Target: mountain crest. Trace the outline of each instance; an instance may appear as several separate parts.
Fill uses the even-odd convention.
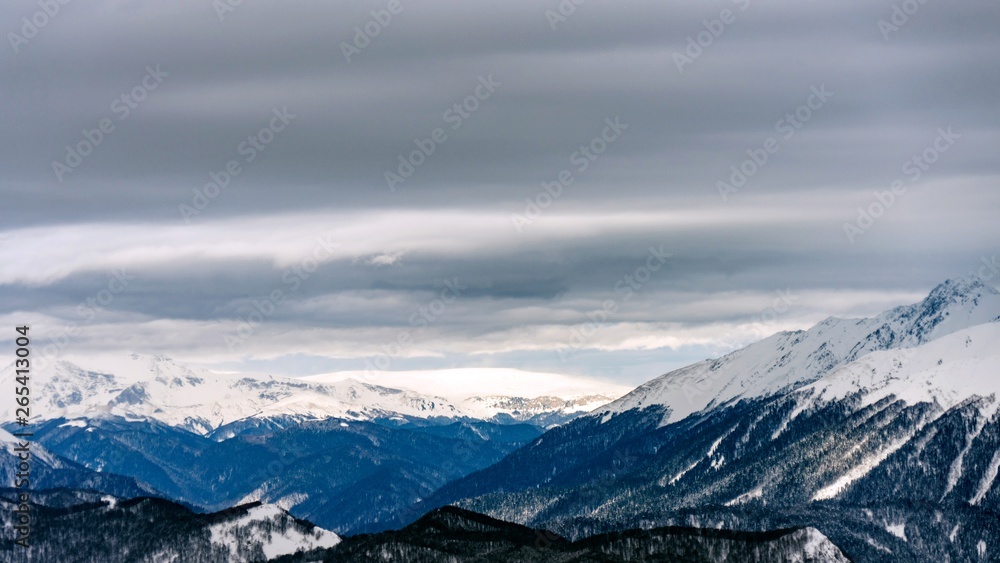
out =
[[[644,384],[631,393],[592,413],[606,417],[633,409],[660,405],[670,411],[663,423],[680,420],[686,416],[730,401],[785,392],[816,381],[837,368],[879,351],[912,348],[972,327],[1000,320],[1000,293],[976,276],[943,281],[918,303],[897,307],[872,318],[862,319],[829,318],[806,331],[778,333],[718,359],[706,361],[676,370]]]
[[[928,296],[928,300],[951,297],[974,297],[981,294],[1000,295],[999,291],[991,285],[985,283],[981,277],[977,275],[970,274],[970,275],[946,280],[933,289]]]

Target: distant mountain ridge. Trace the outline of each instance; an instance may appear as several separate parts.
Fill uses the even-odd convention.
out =
[[[503,423],[512,423],[517,422],[533,424],[542,427],[549,427],[567,422],[578,416],[598,408],[615,399],[611,396],[596,394],[567,399],[561,397],[545,396],[530,398],[503,396],[474,396],[466,399],[460,403],[463,412],[480,419]]]
[[[615,398],[597,395],[579,399],[569,398],[473,397],[458,403],[443,398],[410,391],[379,386],[350,379],[330,382],[258,375],[224,374],[192,369],[165,356],[145,356],[134,354],[116,360],[111,369],[94,371],[63,361],[35,373],[34,410],[44,419],[83,419],[112,416],[128,419],[154,420],[200,434],[213,434],[220,439],[231,438],[234,433],[216,432],[222,427],[248,427],[262,424],[274,427],[285,427],[304,421],[331,418],[354,420],[393,418],[451,419],[474,418],[504,423],[536,422],[543,427],[564,423]],[[15,371],[12,365],[0,371],[0,384],[13,379]],[[13,407],[5,406],[0,413],[8,419]]]

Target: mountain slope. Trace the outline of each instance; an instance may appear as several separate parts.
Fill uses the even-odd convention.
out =
[[[29,490],[67,487],[68,488],[98,491],[104,493],[132,497],[157,493],[155,489],[146,484],[131,478],[111,473],[105,473],[94,471],[55,454],[47,449],[32,436],[28,448],[30,468]],[[19,457],[24,451],[20,449],[26,439],[16,437],[0,427],[0,482],[9,487],[22,479],[17,479]]]
[[[997,411],[1000,388],[1000,323],[991,323],[950,335],[913,350],[873,353],[798,391],[776,397],[746,400],[660,427],[661,410],[650,409],[627,412],[608,421],[590,417],[549,432],[496,465],[445,487],[431,501],[446,502],[488,494],[475,505],[479,510],[493,502],[508,517],[519,513],[535,524],[544,523],[547,515],[611,515],[628,511],[641,498],[664,509],[736,504],[797,505],[817,500],[838,499],[860,503],[887,500],[953,501],[977,505],[1000,512],[1000,480],[996,480],[1000,446],[1000,416]]]
[[[81,465],[97,470],[129,476],[151,485],[167,498],[211,510],[253,501],[271,502],[329,529],[346,532],[385,529],[381,522],[404,516],[407,507],[449,481],[489,465],[541,433],[531,425],[499,425],[478,421],[465,421],[442,425],[396,427],[388,421],[371,422],[337,419],[306,422],[287,428],[241,435],[222,442],[154,421],[132,421],[111,417],[66,422],[60,419],[40,424],[34,431],[37,443]]]
[[[1000,386],[1000,323],[992,322],[963,328],[962,324],[996,318],[997,292],[980,284],[948,282],[917,306],[898,308],[869,321],[825,321],[807,333],[777,336],[730,355],[716,371],[733,375],[705,404],[712,405],[675,421],[676,413],[696,408],[686,403],[683,388],[671,394],[663,378],[616,403],[548,432],[495,465],[448,484],[420,505],[422,509],[453,503],[521,524],[559,528],[576,537],[602,530],[667,523],[679,512],[717,507],[762,508],[777,515],[833,499],[845,507],[902,502],[928,503],[943,507],[961,503],[1000,514],[1000,416],[997,408]],[[702,375],[713,362],[704,362],[666,376],[667,383]],[[915,557],[948,552],[942,545],[914,548]],[[814,525],[830,536],[827,524],[792,520],[782,525]],[[849,327],[865,327],[853,332],[854,338],[829,338]],[[975,541],[958,552],[963,557],[979,550]],[[727,399],[733,381],[745,391]]]

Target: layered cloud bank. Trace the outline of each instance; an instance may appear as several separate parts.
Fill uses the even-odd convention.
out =
[[[947,277],[971,273],[996,283],[999,226],[996,90],[997,8],[927,3],[902,16],[892,3],[758,6],[749,2],[574,6],[511,2],[322,6],[253,5],[141,6],[111,1],[59,7],[58,14],[35,18],[36,6],[1,8],[8,46],[1,57],[1,193],[5,219],[0,228],[0,323],[34,325],[48,356],[126,351],[163,353],[212,366],[300,374],[371,369],[406,370],[472,366],[583,374],[632,383],[785,329],[806,327],[828,315],[862,316],[913,300]]]

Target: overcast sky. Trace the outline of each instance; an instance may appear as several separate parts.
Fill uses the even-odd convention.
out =
[[[939,282],[995,264],[1000,230],[1000,64],[1000,4],[994,1],[847,1],[581,2],[559,1],[395,2],[138,2],[105,0],[69,3],[50,16],[34,1],[3,2],[0,13],[5,44],[0,47],[0,327],[31,324],[38,355],[157,352],[202,365],[295,374],[348,370],[494,366],[589,375],[632,384],[785,329],[805,328],[829,315],[860,316],[918,300]]]

